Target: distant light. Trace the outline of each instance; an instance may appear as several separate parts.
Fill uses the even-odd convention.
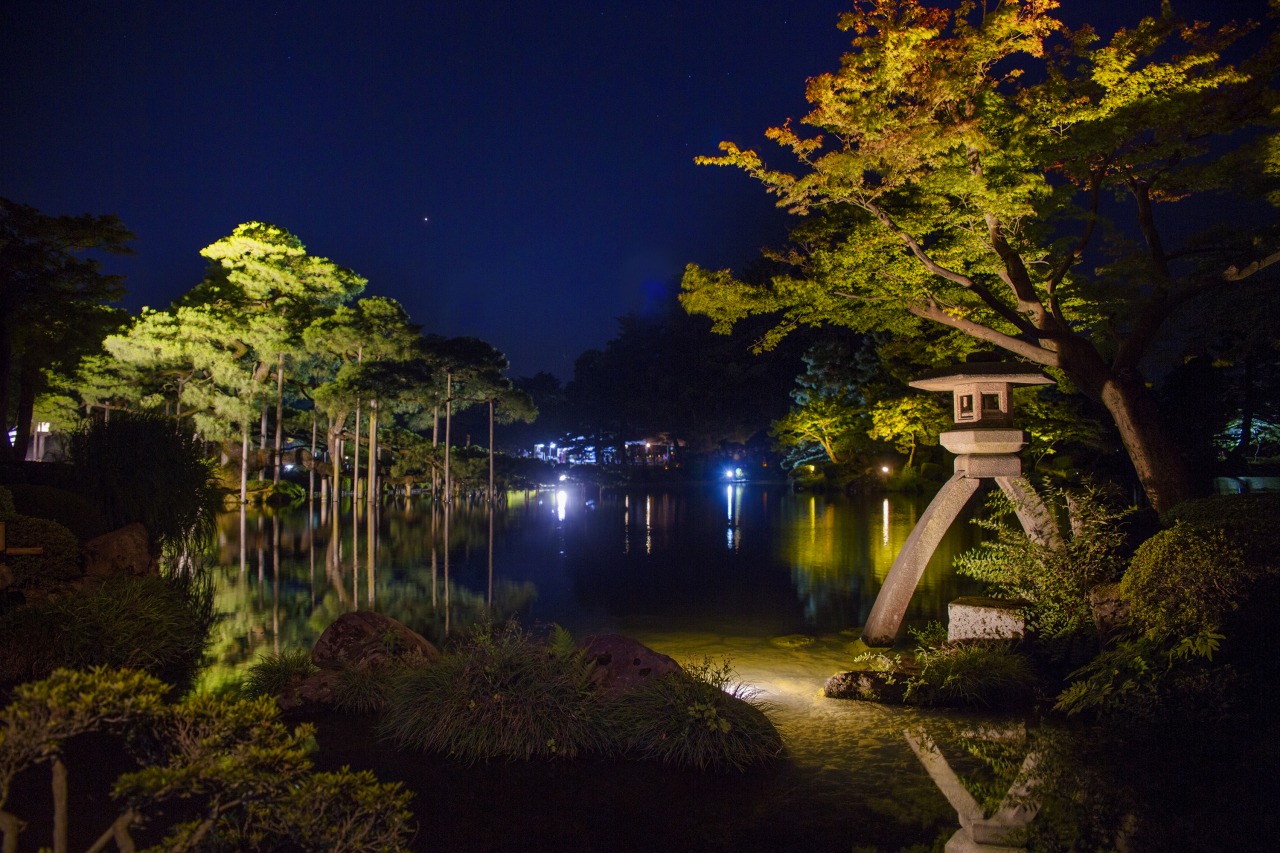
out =
[[[562,474],[560,475],[559,476],[559,481],[564,483],[567,479],[567,474]]]
[[[889,466],[882,466],[881,469],[882,473],[889,474],[890,470]]]
[[[731,479],[734,477],[734,473],[733,469],[725,469],[724,473],[725,479]]]

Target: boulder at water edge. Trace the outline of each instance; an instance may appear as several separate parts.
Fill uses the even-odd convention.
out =
[[[140,523],[136,522],[98,536],[85,543],[82,549],[85,575],[94,578],[102,578],[117,574],[140,576],[158,573],[158,565],[150,551],[149,537],[146,528]]]
[[[672,658],[657,652],[631,638],[615,634],[604,634],[587,638],[582,647],[585,660],[591,667],[590,679],[597,689],[611,698],[625,693],[650,680],[676,671],[682,668]]]
[[[426,639],[393,618],[371,611],[356,611],[342,614],[329,625],[317,640],[311,655],[313,663],[322,669],[333,670],[360,665],[374,666],[384,664],[400,658],[419,657],[429,662],[436,662],[440,656],[438,649]]]

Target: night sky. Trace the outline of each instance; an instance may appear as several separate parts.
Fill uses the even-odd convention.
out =
[[[677,282],[685,263],[739,267],[785,234],[786,219],[760,187],[738,171],[695,166],[693,156],[713,153],[722,138],[760,148],[765,128],[805,113],[804,79],[835,66],[849,39],[834,26],[846,0],[785,3],[697,0],[626,2],[230,2],[7,0],[0,21],[0,193],[51,214],[115,213],[136,233],[135,256],[109,262],[110,270],[127,274],[126,308],[163,307],[200,281],[206,262],[197,253],[244,221],[263,220],[288,228],[315,254],[329,257],[370,279],[366,294],[396,297],[428,333],[480,336],[508,354],[515,377],[546,369],[568,380],[577,355],[614,337],[617,316],[645,308]],[[1071,0],[1067,7],[1157,10],[1157,0],[1123,3]],[[1260,0],[1226,0],[1226,7],[1254,12]]]

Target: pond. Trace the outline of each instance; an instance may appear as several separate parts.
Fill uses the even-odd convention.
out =
[[[502,506],[460,505],[446,511],[428,501],[397,501],[372,513],[346,505],[224,515],[219,524],[217,604],[223,616],[202,686],[212,689],[237,678],[260,654],[309,647],[335,616],[350,609],[374,609],[395,617],[439,644],[492,612],[498,619],[516,614],[527,627],[559,623],[579,639],[600,632],[624,633],[677,660],[730,659],[737,676],[770,704],[789,751],[780,767],[763,774],[704,776],[633,764],[492,765],[468,768],[420,756],[397,756],[362,732],[321,727],[324,761],[374,767],[383,779],[400,779],[415,789],[423,849],[658,849],[898,849],[926,843],[955,828],[956,816],[903,739],[904,730],[926,725],[938,740],[984,721],[959,715],[825,699],[820,693],[827,677],[849,667],[853,642],[894,559],[927,501],[908,495],[857,498],[793,493],[783,487],[752,484],[694,484],[676,488],[618,491],[581,485],[509,494]],[[951,569],[953,557],[978,541],[974,525],[958,522],[943,541],[913,599],[908,625],[945,619],[947,601],[976,590]]]

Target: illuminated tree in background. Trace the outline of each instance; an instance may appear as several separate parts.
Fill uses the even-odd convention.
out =
[[[98,252],[126,253],[133,236],[115,216],[48,216],[30,207],[0,197],[0,419],[0,459],[22,461],[27,448],[36,396],[48,387],[49,369],[70,373],[82,355],[95,351],[105,335],[119,327],[126,319],[122,312],[107,305],[123,295],[122,277],[103,274],[99,263],[85,253]],[[17,424],[17,441],[11,445],[8,424]]]
[[[685,272],[683,302],[689,311],[709,315],[723,331],[750,314],[779,314],[782,319],[763,343],[767,348],[796,326],[830,324],[913,337],[932,323],[1047,368],[1107,408],[1152,505],[1163,511],[1190,495],[1196,485],[1160,414],[1141,365],[1171,312],[1194,299],[1230,288],[1280,260],[1274,241],[1260,230],[1219,228],[1222,207],[1210,194],[1231,191],[1239,198],[1259,200],[1277,171],[1275,67],[1280,48],[1273,28],[1250,55],[1231,63],[1222,54],[1241,48],[1245,27],[1188,25],[1168,10],[1102,42],[1089,28],[1071,32],[1052,16],[1053,0],[1022,0],[985,8],[966,2],[955,12],[926,8],[913,0],[862,2],[840,22],[855,38],[839,70],[811,78],[806,95],[814,109],[803,120],[822,134],[804,138],[787,123],[768,134],[800,161],[797,174],[768,168],[757,153],[723,142],[724,155],[701,162],[741,167],[779,197],[779,205],[809,218],[792,234],[794,246],[779,256],[792,270],[758,287],[693,265]],[[1175,247],[1160,209],[1172,203],[1206,220],[1202,235]]]

